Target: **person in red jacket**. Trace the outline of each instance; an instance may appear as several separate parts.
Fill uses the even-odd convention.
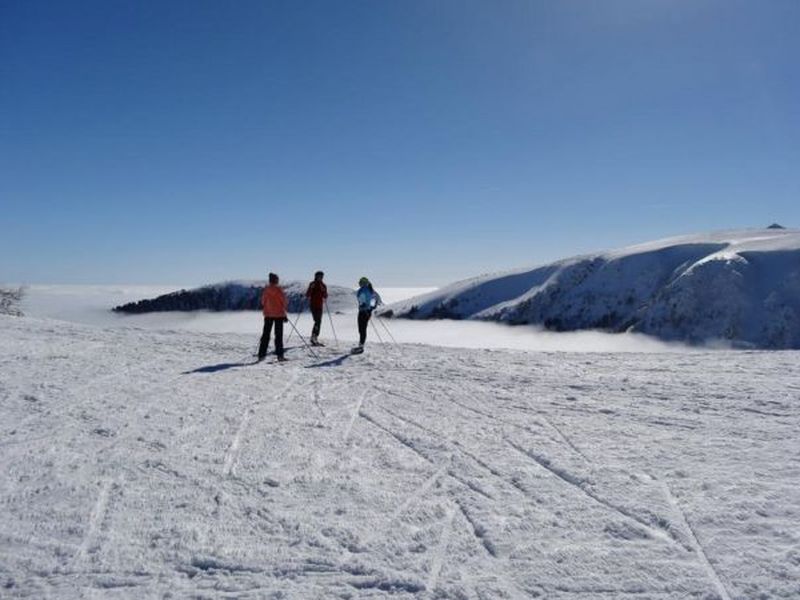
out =
[[[275,351],[278,361],[282,362],[286,360],[284,356],[283,335],[283,324],[288,321],[287,312],[287,301],[284,291],[279,285],[279,276],[273,273],[269,273],[269,285],[265,287],[262,293],[262,303],[264,318],[264,325],[258,353],[258,360],[262,361],[266,356],[273,324],[275,328]]]
[[[314,280],[309,285],[306,293],[314,323],[312,329],[310,342],[314,346],[318,346],[322,345],[318,339],[320,333],[324,304],[327,298],[327,286],[323,283],[324,273],[321,271],[317,271],[314,276]]]

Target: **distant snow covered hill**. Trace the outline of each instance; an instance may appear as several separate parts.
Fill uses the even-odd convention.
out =
[[[261,294],[266,281],[232,281],[204,286],[188,290],[182,290],[159,296],[152,299],[146,299],[117,306],[113,310],[117,312],[136,314],[155,312],[208,310],[215,311],[229,311],[258,310],[261,306]],[[347,310],[356,308],[354,291],[346,287],[328,285],[328,303],[330,310]],[[290,312],[298,312],[308,307],[305,295],[308,283],[290,281],[282,286],[286,293]]]
[[[612,251],[575,257],[534,268],[480,276],[395,304],[390,309],[393,316],[417,319],[443,318],[488,320],[515,324],[536,324],[555,331],[597,329],[616,332],[635,331],[665,339],[697,343],[724,340],[736,346],[770,349],[800,349],[800,230],[772,228],[734,231],[671,238]]]
[[[0,315],[22,316],[23,314],[19,307],[21,301],[23,296],[23,288],[17,288],[13,289],[0,287]]]

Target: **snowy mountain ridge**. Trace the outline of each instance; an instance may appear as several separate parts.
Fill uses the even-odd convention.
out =
[[[722,340],[735,346],[774,349],[800,348],[800,230],[771,229],[736,230],[674,237],[615,250],[569,258],[538,267],[484,275],[449,285],[434,292],[395,304],[390,309],[393,316],[417,319],[445,318],[489,320],[514,324],[532,324],[556,331],[595,329],[617,332],[636,331],[667,340],[700,343]]]
[[[154,312],[203,310],[222,311],[260,310],[261,305],[261,295],[266,282],[262,280],[236,280],[217,283],[187,290],[177,291],[150,299],[146,299],[121,305],[114,308],[115,312],[138,314]],[[329,310],[345,310],[354,308],[356,304],[353,290],[342,286],[327,285]],[[300,281],[294,281],[281,284],[287,296],[289,312],[299,312],[307,307],[306,292],[308,284]]]
[[[23,288],[15,288],[15,289],[0,287],[0,315],[21,316],[23,315],[19,307],[23,294]]]

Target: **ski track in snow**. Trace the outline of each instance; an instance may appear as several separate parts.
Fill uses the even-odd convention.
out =
[[[800,476],[796,464],[796,433],[800,425],[800,353],[584,354],[465,350],[370,343],[364,355],[344,357],[337,348],[321,348],[319,361],[294,348],[287,364],[234,362],[254,345],[251,336],[99,329],[25,318],[0,318],[0,594],[1,598],[160,597],[244,598],[392,598],[593,600],[597,598],[684,599],[792,598],[800,594]]]
[[[245,409],[241,419],[240,424],[233,437],[225,457],[223,469],[223,475],[228,476],[233,474],[235,466],[240,450],[241,441],[249,422],[256,412],[257,408],[251,407]],[[278,402],[282,401],[286,396],[294,384],[297,378],[296,372],[290,381],[274,396],[273,401]]]
[[[361,410],[360,416],[377,428],[384,432],[414,453],[423,460],[434,465],[436,464],[435,460],[415,445],[411,440],[383,425],[374,418]],[[447,468],[446,472],[448,476],[457,481],[463,486],[471,490],[488,499],[493,497],[479,486],[458,474],[451,468]]]
[[[448,465],[443,465],[434,473],[416,490],[393,512],[389,520],[390,523],[396,519],[406,511],[406,510],[426,493],[448,469]]]
[[[347,441],[354,424],[359,415],[364,401],[370,390],[366,390],[360,394],[358,399],[352,411],[351,416],[349,420],[346,428],[343,434],[343,441]]]
[[[437,584],[444,561],[448,546],[453,519],[456,511],[454,507],[448,507],[445,519],[442,526],[442,530],[439,543],[434,553],[427,581],[425,586],[430,598],[434,598]]]
[[[78,568],[85,558],[91,546],[104,519],[108,504],[112,483],[111,479],[107,479],[101,482],[100,488],[97,499],[90,515],[86,532],[83,541],[77,550],[72,562],[72,568]]]
[[[468,524],[475,538],[486,551],[491,558],[498,558],[497,550],[494,544],[487,538],[487,531],[483,525],[474,517],[459,499],[456,499],[456,503],[461,513]]]
[[[564,434],[560,427],[555,424],[552,419],[542,415],[542,419],[556,431],[558,435],[571,449],[585,460],[585,461],[590,463],[591,461],[571,440],[568,436]]]
[[[583,482],[568,472],[555,467],[542,457],[520,446],[509,440],[506,442],[513,448],[522,454],[528,457],[541,467],[565,483],[571,486],[578,491],[595,502],[637,523],[648,530],[654,536],[665,541],[679,543],[679,542],[665,532],[658,529],[639,516],[601,497],[594,492],[584,487]]]
[[[704,549],[688,521],[684,512],[671,492],[668,485],[664,482],[659,482],[671,506],[679,517],[683,525],[690,535],[690,542],[694,550],[702,564],[704,570],[713,584],[722,600],[732,600],[725,586],[721,580],[718,574],[710,562]]]
[[[233,472],[234,464],[237,458],[242,436],[253,412],[253,409],[247,409],[242,417],[239,427],[233,437],[230,445],[225,457],[223,471],[223,475],[228,476],[234,473]]]
[[[412,419],[403,416],[384,407],[380,407],[385,411],[398,419],[424,431],[438,439],[443,440],[452,447],[453,451],[462,454],[473,461],[492,475],[518,493],[525,497],[525,501],[530,501],[534,498],[531,493],[514,480],[501,472],[495,467],[464,447],[464,444],[450,437],[432,430],[418,423]],[[485,496],[485,492],[478,492]]]

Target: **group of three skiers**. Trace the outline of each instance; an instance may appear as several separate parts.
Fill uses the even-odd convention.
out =
[[[275,331],[275,353],[279,362],[286,361],[283,340],[283,324],[288,321],[288,305],[286,296],[279,284],[279,276],[270,272],[268,285],[264,289],[262,295],[262,304],[264,319],[264,326],[258,352],[258,360],[262,361],[266,357],[273,327]],[[367,336],[367,328],[372,312],[383,302],[366,277],[361,277],[356,295],[358,303],[358,317],[359,345],[353,349],[353,353],[362,352]],[[324,275],[323,271],[317,271],[306,292],[313,323],[310,341],[313,346],[320,346],[319,337],[324,309],[327,299],[327,288],[323,281]]]

